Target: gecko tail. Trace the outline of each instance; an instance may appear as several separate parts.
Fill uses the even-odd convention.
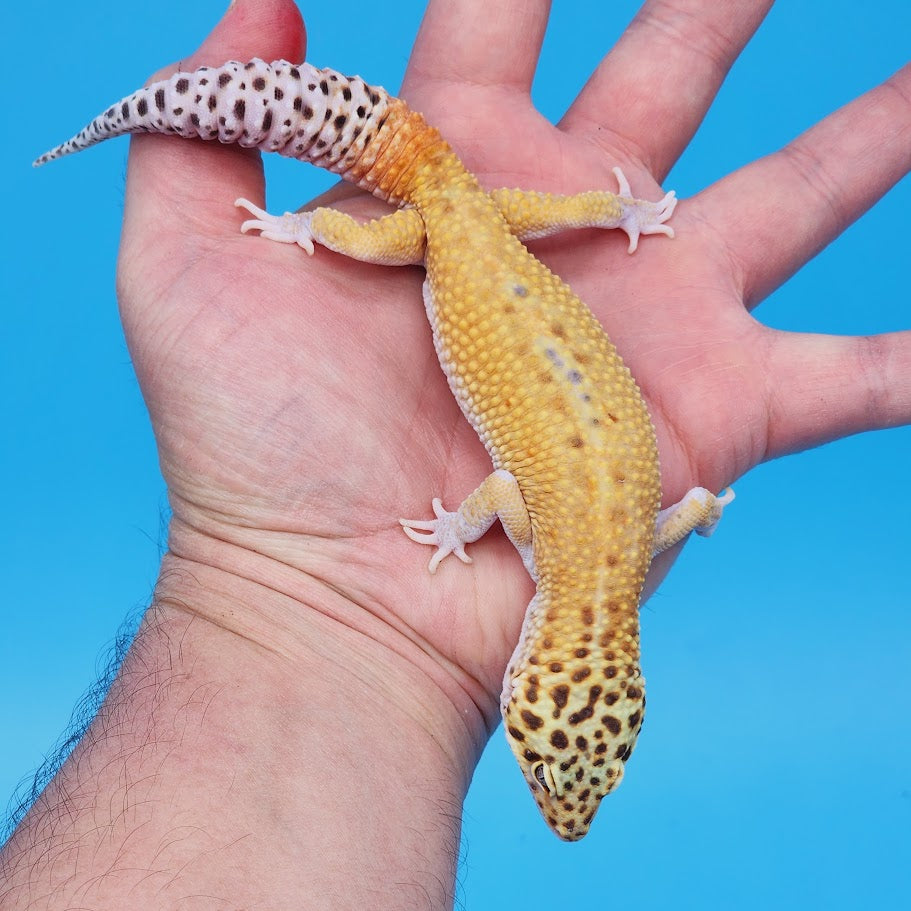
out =
[[[381,123],[391,98],[383,89],[371,87],[358,77],[346,77],[331,70],[280,61],[269,63],[255,58],[248,62],[231,61],[219,67],[203,67],[193,72],[180,72],[136,91],[107,109],[70,139],[40,156],[32,164],[36,167],[114,137],[135,133],[159,133],[212,140],[273,152],[308,161],[339,172],[343,156],[350,163],[363,143],[362,136],[371,134],[369,124]]]

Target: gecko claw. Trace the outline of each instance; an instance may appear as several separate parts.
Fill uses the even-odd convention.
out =
[[[280,216],[272,215],[244,198],[238,198],[235,202],[235,206],[245,209],[257,218],[243,221],[240,232],[245,233],[252,230],[257,230],[263,238],[282,243],[295,243],[312,256],[314,252],[313,236],[311,230],[312,212],[295,213],[287,212]]]
[[[628,181],[620,167],[613,167],[613,172],[618,182],[618,196],[623,200],[624,208],[618,227],[626,233],[629,238],[628,253],[633,254],[638,246],[639,237],[645,235],[662,234],[670,238],[674,237],[674,230],[664,223],[672,216],[678,201],[674,191],[670,191],[658,202],[652,202],[636,199],[633,195]]]
[[[445,510],[439,498],[433,498],[432,507],[437,518],[433,520],[414,520],[398,519],[404,532],[411,540],[421,544],[436,545],[437,549],[428,565],[428,571],[433,574],[443,559],[453,553],[462,563],[473,563],[472,559],[465,551],[465,543],[458,533],[458,513]]]

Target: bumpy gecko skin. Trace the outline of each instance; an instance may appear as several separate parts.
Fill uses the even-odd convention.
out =
[[[660,478],[654,429],[639,389],[595,317],[567,286],[531,255],[521,242],[571,227],[621,228],[628,236],[632,253],[641,234],[674,235],[666,223],[676,202],[671,192],[656,204],[635,199],[618,168],[619,195],[599,190],[568,197],[518,190],[483,190],[435,129],[384,90],[323,68],[257,60],[175,74],[116,103],[72,139],[37,159],[36,165],[124,133],[151,132],[218,140],[291,156],[323,167],[403,209],[365,225],[331,209],[273,216],[244,199],[236,201],[254,216],[240,227],[313,251],[314,242],[372,263],[424,263],[427,275],[423,296],[439,361],[459,405],[489,452],[495,471],[452,513],[435,499],[433,519],[399,520],[410,538],[435,547],[430,572],[450,553],[470,563],[465,548],[499,519],[537,585],[517,646],[506,670],[501,706],[508,740],[548,826],[561,838],[574,841],[586,835],[601,799],[619,784],[644,719],[645,691],[640,665],[638,610],[643,581],[653,554],[696,530],[708,535],[733,494],[717,497],[698,487],[676,506],[659,513]]]

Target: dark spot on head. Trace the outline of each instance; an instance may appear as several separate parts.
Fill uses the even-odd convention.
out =
[[[549,693],[555,705],[562,709],[567,705],[570,689],[568,685],[562,684],[554,687],[549,691]]]
[[[579,710],[569,715],[567,720],[570,725],[576,725],[587,719],[592,717],[594,713],[592,706],[586,706]]]
[[[589,652],[588,648],[577,648],[574,653],[576,657],[580,658],[584,658],[588,656]]]
[[[563,669],[563,664],[560,662],[551,662],[549,666],[550,671],[554,673],[560,673]]]
[[[571,679],[575,682],[580,682],[586,678],[591,675],[591,669],[587,667],[582,667],[573,672]]]
[[[520,730],[512,725],[507,728],[509,735],[514,739],[518,741],[524,741],[525,737],[524,733]]]
[[[538,696],[538,691],[537,687],[533,686],[528,686],[525,692],[526,699],[531,703],[537,702]]]
[[[292,66],[289,71],[292,78],[296,79],[300,79],[300,71],[298,67]]]
[[[541,759],[540,754],[530,749],[525,749],[523,754],[525,759],[531,762],[536,761]]]
[[[333,124],[337,130],[341,130],[344,126],[347,121],[347,116],[342,114],[338,116],[334,119]]]
[[[227,72],[223,72],[219,75],[218,82],[218,87],[223,88],[231,82],[233,78],[231,74]]]
[[[550,741],[553,746],[559,749],[565,749],[569,746],[569,741],[566,735],[563,731],[558,729],[551,734]]]
[[[175,90],[178,94],[186,94],[189,88],[190,84],[188,78],[181,78],[176,81],[174,86]]]
[[[619,698],[619,693],[615,692],[610,692],[606,694],[604,701],[606,705],[611,706],[617,702]]]
[[[342,91],[343,97],[346,101],[350,101],[352,97],[352,94],[349,86],[345,86]]]
[[[607,749],[607,745],[602,742],[596,746],[595,751],[594,749],[595,754],[599,755],[604,753]]]
[[[617,668],[612,665],[604,668],[604,676],[609,679],[614,678],[617,674]]]
[[[601,718],[602,722],[610,733],[615,735],[619,734],[621,727],[620,721],[615,717],[611,715],[606,715]]]
[[[592,606],[586,606],[582,608],[581,617],[583,624],[589,626],[594,624],[594,612]]]
[[[581,438],[577,436],[572,436],[569,440],[570,445],[574,448],[580,448],[584,446],[584,442]]]
[[[235,103],[233,111],[234,115],[237,119],[243,119],[245,115],[245,103],[244,99],[240,98]]]
[[[521,712],[521,717],[527,727],[534,731],[539,729],[544,724],[543,719],[527,709]]]
[[[321,90],[324,95],[329,95],[329,90],[328,83],[324,78],[319,84]]]
[[[266,87],[267,84],[265,78],[258,76],[252,82],[252,86],[254,90],[259,91],[263,91]]]
[[[359,119],[363,119],[366,115],[366,111],[365,106],[361,105],[356,108],[356,114]]]

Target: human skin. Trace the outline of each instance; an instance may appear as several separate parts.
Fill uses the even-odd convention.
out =
[[[240,149],[152,136],[132,140],[119,275],[121,317],[151,417],[174,515],[155,599],[110,694],[83,740],[3,850],[2,907],[232,907],[406,909],[451,906],[462,798],[485,741],[496,724],[499,685],[532,589],[519,560],[499,531],[473,547],[473,567],[443,566],[433,578],[425,572],[428,554],[405,538],[395,519],[427,512],[429,491],[454,505],[490,471],[487,455],[453,402],[434,355],[420,298],[421,269],[379,269],[319,250],[316,255],[239,236],[234,197],[264,201],[260,156]],[[674,242],[646,238],[632,258],[623,239],[592,231],[533,247],[595,311],[636,375],[650,406],[659,437],[665,506],[697,484],[718,490],[764,460],[859,431],[911,421],[911,333],[859,339],[787,334],[759,325],[748,312],[911,169],[911,68],[829,118],[780,153],[756,162],[678,205]],[[650,198],[694,132],[726,71],[767,10],[769,3],[649,2],[556,128],[542,119],[527,96],[546,20],[546,2],[502,2],[492,22],[489,1],[439,0],[428,8],[401,94],[440,129],[486,186],[517,186],[561,192],[614,186],[611,167],[621,165],[638,195]],[[291,0],[238,0],[186,68],[250,57],[304,59],[303,29]],[[383,213],[383,205],[347,189],[330,194],[345,210],[362,215]],[[654,567],[649,586],[657,585],[675,553]]]

